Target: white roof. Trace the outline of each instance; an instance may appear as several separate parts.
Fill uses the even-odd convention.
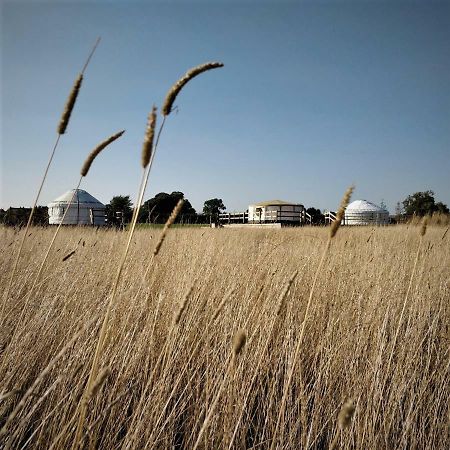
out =
[[[296,206],[303,206],[297,203],[288,202],[281,200],[268,200],[270,201],[265,201],[257,203],[255,203],[249,206],[258,206],[262,207],[267,206],[281,206],[285,205]]]
[[[386,210],[378,206],[373,203],[366,200],[356,200],[351,203],[350,203],[346,209],[346,212],[387,212]]]
[[[87,192],[81,189],[75,190],[73,189],[68,191],[47,205],[49,207],[67,204],[71,201],[74,191],[75,195],[73,198],[72,203],[77,204],[83,204],[90,207],[104,207],[104,205],[98,200]]]

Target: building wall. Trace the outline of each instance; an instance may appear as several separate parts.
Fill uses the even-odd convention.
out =
[[[95,225],[101,226],[106,225],[105,218],[105,212],[104,208],[97,208],[93,210],[80,204],[79,210],[77,204],[71,206],[64,219],[63,224],[66,225]],[[65,206],[54,206],[49,208],[49,224],[59,225],[61,223],[65,210]]]
[[[251,223],[276,221],[289,222],[294,222],[292,223],[300,222],[301,214],[303,207],[296,205],[276,205],[264,206],[258,207],[258,205],[249,205],[249,212],[248,221]]]
[[[387,225],[389,222],[389,212],[351,212],[345,213],[344,220],[344,225]]]

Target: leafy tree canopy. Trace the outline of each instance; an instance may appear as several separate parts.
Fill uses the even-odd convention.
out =
[[[450,212],[448,206],[441,202],[437,202],[435,205],[436,209],[436,212],[445,214],[449,214]]]
[[[325,223],[325,216],[321,213],[320,209],[317,209],[313,207],[310,207],[306,209],[306,212],[311,215],[311,220],[312,224],[320,224]]]
[[[11,207],[6,210],[0,209],[0,222],[6,225],[17,226],[22,226],[26,225],[29,216],[31,212],[31,208],[20,207],[20,208]],[[35,226],[36,225],[44,226],[49,224],[48,210],[47,206],[36,206],[32,222]]]
[[[222,199],[214,198],[208,200],[204,202],[203,211],[204,214],[213,216],[217,216],[226,209]]]
[[[185,198],[183,192],[175,191],[170,194],[163,192],[157,194],[152,198],[143,203],[139,219],[140,222],[160,223],[165,223],[176,205],[180,199],[184,199],[184,204],[177,218],[177,222],[193,222],[196,218],[196,213],[189,200]]]
[[[405,214],[410,215],[417,215],[419,216],[430,215],[436,212],[449,213],[449,210],[447,206],[441,202],[435,202],[434,193],[431,189],[423,192],[417,192],[409,196],[402,202]]]
[[[125,196],[117,196],[113,197],[108,205],[106,205],[106,214],[107,220],[109,224],[120,225],[122,222],[122,216],[123,218],[123,222],[126,223],[130,222],[133,214],[132,203],[131,199],[129,195]]]

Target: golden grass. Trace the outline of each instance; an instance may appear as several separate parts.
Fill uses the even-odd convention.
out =
[[[57,137],[54,145],[49,157],[47,164],[40,182],[34,202],[29,215],[25,231],[22,235],[22,239],[19,244],[12,270],[10,272],[10,279],[4,292],[4,299],[7,300],[21,255],[25,240],[28,235],[28,231],[32,223],[36,206],[38,202],[50,168],[52,164],[61,136],[65,133],[79,93],[85,72],[96,49],[100,41],[100,36],[96,41],[88,57],[85,62],[81,72],[77,78],[67,100],[57,129]],[[3,303],[1,309],[1,313],[3,316],[5,303]]]
[[[269,448],[275,439],[279,448],[328,448],[331,444],[340,448],[448,448],[450,340],[448,329],[450,313],[450,235],[442,228],[428,225],[425,236],[419,237],[420,226],[340,228],[317,279],[302,343],[291,381],[287,383],[315,274],[330,232],[321,228],[258,230],[173,229],[155,260],[152,255],[161,231],[136,230],[112,311],[96,378],[86,399],[87,413],[81,440],[85,448],[192,448],[198,439],[198,448]],[[0,397],[1,445],[8,448],[69,448],[74,441],[78,406],[85,390],[102,316],[128,234],[112,230],[62,228],[44,274],[28,303],[18,327],[16,322],[54,230],[34,228],[32,236],[27,239],[1,324]],[[22,232],[0,227],[0,286],[5,289],[14,260],[13,250]],[[246,331],[245,348],[233,359],[232,339],[241,329]],[[285,386],[289,384],[281,430],[276,425]],[[354,400],[351,416],[345,407],[348,397]]]
[[[173,104],[176,98],[181,91],[188,82],[199,75],[207,71],[222,67],[225,65],[220,62],[208,62],[199,65],[188,70],[171,88],[168,92],[165,98],[162,109],[162,115],[167,116],[172,112]]]
[[[141,166],[145,169],[149,163],[153,149],[153,144],[155,132],[156,123],[157,119],[157,113],[156,115],[157,109],[155,105],[154,105],[151,112],[149,113],[145,135],[141,155]]]
[[[90,168],[94,160],[105,148],[124,134],[126,130],[123,130],[117,133],[116,133],[100,143],[91,151],[84,162],[80,172],[81,176],[84,177],[88,174]]]

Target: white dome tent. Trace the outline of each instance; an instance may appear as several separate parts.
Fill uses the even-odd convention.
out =
[[[344,220],[344,225],[387,225],[389,222],[389,212],[386,210],[366,200],[356,200],[349,204],[345,211]]]
[[[102,203],[87,192],[81,189],[75,190],[73,189],[68,191],[47,205],[49,217],[49,224],[60,225],[61,221],[63,225],[85,225],[102,226],[106,225],[105,216],[105,207]],[[62,222],[63,217],[68,207],[70,207],[66,214]],[[72,203],[68,206],[72,198]]]

